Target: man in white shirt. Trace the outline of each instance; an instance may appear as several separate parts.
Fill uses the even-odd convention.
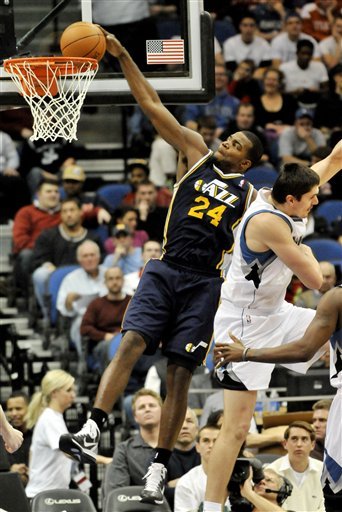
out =
[[[100,265],[100,250],[98,245],[94,241],[86,240],[77,248],[77,259],[81,268],[75,270],[69,273],[63,280],[59,289],[57,299],[57,309],[63,315],[72,319],[70,334],[71,339],[74,343],[79,356],[81,355],[81,344],[80,327],[83,316],[89,303],[97,296],[103,296],[107,294],[107,289],[105,285],[104,278],[106,268]]]
[[[284,29],[284,32],[282,32],[273,39],[271,43],[272,65],[278,67],[282,64],[296,59],[297,42],[304,39],[311,41],[314,46],[313,60],[318,60],[321,54],[317,43],[313,37],[303,32],[302,31],[302,21],[299,15],[295,12],[290,12],[286,18]]]
[[[143,266],[137,271],[128,273],[124,275],[124,279],[123,292],[129,295],[133,295],[137,288],[145,265],[151,258],[155,258],[159,259],[161,256],[161,244],[157,241],[151,240],[147,240],[143,245],[141,254]]]
[[[321,93],[327,91],[328,87],[328,76],[327,71],[323,63],[312,61],[314,46],[309,40],[304,39],[297,42],[297,54],[296,59],[282,64],[279,69],[285,74],[285,92],[289,93],[296,97],[300,105],[308,108],[312,108],[316,105]]]
[[[175,503],[174,512],[188,512],[197,511],[203,502],[204,500],[207,477],[207,470],[209,458],[213,446],[219,433],[219,428],[215,426],[204,426],[199,432],[196,448],[201,457],[201,465],[195,467],[189,471],[178,480],[175,492]]]
[[[295,123],[293,127],[287,127],[281,134],[279,138],[279,158],[281,158],[283,164],[290,163],[294,163],[307,165],[311,165],[312,154],[319,146],[323,146],[325,142],[324,136],[319,129],[313,127],[313,120],[311,112],[306,109],[300,109],[296,112],[295,119]]]
[[[314,459],[309,456],[315,445],[315,432],[312,426],[306,422],[302,421],[297,421],[290,424],[284,434],[284,447],[288,453],[285,456],[281,457],[268,466],[281,475],[285,477],[292,483],[293,487],[291,496],[285,501],[283,506],[287,510],[308,511],[312,512],[314,511],[325,512],[323,493],[321,483],[321,477],[323,466],[322,462]]]
[[[322,59],[329,70],[339,64],[342,64],[342,14],[340,14],[336,16],[335,15],[331,29],[332,35],[326,37],[320,41],[319,45],[320,51],[322,55]]]
[[[239,27],[240,33],[227,39],[223,45],[223,49],[224,59],[227,67],[233,71],[234,71],[238,63],[246,59],[252,59],[257,67],[268,67],[271,63],[271,48],[268,42],[260,37],[255,35],[257,27],[255,19],[249,14],[241,19]]]

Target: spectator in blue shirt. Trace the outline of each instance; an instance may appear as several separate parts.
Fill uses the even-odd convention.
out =
[[[215,84],[216,94],[214,99],[207,104],[203,105],[187,105],[184,114],[184,124],[191,129],[197,130],[197,121],[200,116],[214,116],[217,124],[216,137],[219,137],[222,131],[226,129],[228,124],[235,116],[239,103],[240,103],[238,99],[232,96],[227,92],[228,80],[228,75],[224,65],[215,65]]]

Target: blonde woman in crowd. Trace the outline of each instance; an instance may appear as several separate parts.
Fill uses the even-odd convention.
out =
[[[29,467],[29,481],[25,491],[29,498],[33,498],[39,492],[51,489],[68,488],[71,477],[72,460],[64,455],[59,449],[58,445],[60,436],[68,432],[63,416],[64,411],[71,406],[75,398],[74,378],[65,371],[59,369],[48,371],[41,382],[41,389],[34,394],[28,408],[26,419],[28,429],[34,428],[31,447]]]
[[[6,450],[10,453],[15,452],[21,445],[23,441],[23,436],[22,432],[12,427],[8,421],[3,410],[0,404],[0,435],[3,439]]]

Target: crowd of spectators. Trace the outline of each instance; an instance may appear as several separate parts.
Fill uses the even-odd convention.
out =
[[[1,223],[13,222],[13,260],[15,285],[20,295],[33,294],[44,320],[48,323],[47,283],[52,273],[64,265],[77,265],[63,280],[59,289],[56,306],[61,316],[69,319],[67,337],[87,371],[102,373],[113,352],[126,306],[136,289],[146,261],[161,256],[163,232],[178,165],[178,153],[148,127],[149,136],[143,144],[148,152],[129,162],[126,169],[126,182],[131,188],[114,211],[95,194],[91,199],[83,191],[86,175],[77,162],[81,153],[80,147],[63,141],[40,143],[30,141],[32,121],[26,109],[0,111],[0,169]],[[340,0],[290,1],[246,1],[218,2],[207,0],[204,7],[212,14],[216,27],[224,25],[230,36],[224,39],[216,33],[215,96],[207,105],[188,105],[178,111],[179,121],[202,135],[209,148],[215,151],[222,140],[238,130],[251,130],[262,140],[265,149],[259,165],[279,172],[283,164],[294,162],[309,165],[322,158],[342,135],[342,6]],[[286,451],[264,471],[264,476],[253,489],[250,475],[241,487],[241,495],[251,503],[255,512],[263,510],[324,511],[323,495],[319,481],[323,459],[325,429],[330,402],[321,400],[313,406],[312,425],[299,421],[272,432],[260,432],[251,424],[249,448],[255,451],[276,444]],[[79,470],[59,452],[56,439],[67,429],[62,414],[75,400],[74,377],[65,373],[49,373],[27,410],[30,399],[23,393],[13,393],[7,401],[7,411],[10,422],[25,435],[21,450],[9,456],[11,471],[18,472],[30,498],[49,485],[67,488],[71,479]],[[166,362],[158,357],[141,359],[131,377],[123,406],[124,414],[136,434],[115,446],[112,460],[101,460],[108,465],[103,485],[104,504],[110,490],[126,485],[141,485],[147,464],[157,443],[162,399],[165,395]],[[168,468],[167,498],[174,512],[199,510],[203,501],[208,459],[220,427],[209,423],[207,411],[220,408],[222,396],[211,394],[217,405],[205,404],[204,394],[192,395],[189,402],[195,409],[189,408]],[[99,1],[94,14],[98,21],[132,48],[137,30],[153,35],[155,27],[145,8],[147,3],[134,0],[135,16],[125,17],[131,10],[125,5],[123,27],[117,24],[118,10],[114,20],[104,16]],[[291,298],[298,306],[316,308],[319,298],[336,283],[336,268],[328,262],[320,262],[325,282],[320,290],[300,290]],[[147,121],[136,107],[129,122],[132,145],[141,135]],[[321,199],[342,199],[339,177],[321,192]],[[194,375],[194,388],[213,388],[212,372]],[[276,498],[285,481],[289,481],[292,493],[281,502]],[[175,2],[156,2],[167,12],[174,13]],[[136,48],[133,58],[144,69],[141,48]],[[46,440],[46,424],[52,429],[52,435]],[[47,464],[49,479],[40,477]],[[27,458],[31,440],[32,459]],[[158,393],[150,389],[157,383]],[[105,225],[106,235],[98,228]]]
[[[331,512],[335,509],[325,508],[322,488],[320,483],[326,427],[331,401],[323,398],[312,405],[312,422],[297,420],[282,426],[278,441],[280,449],[276,452],[270,451],[268,461],[262,458],[265,452],[258,456],[258,450],[246,450],[246,446],[242,447],[238,460],[245,460],[250,467],[246,474],[239,473],[238,495],[241,507],[247,499],[252,511],[283,510],[295,512],[310,511]],[[80,487],[83,491],[91,486],[81,466],[67,458],[58,448],[58,440],[61,432],[65,432],[68,427],[62,413],[72,406],[76,396],[74,376],[62,370],[50,370],[45,375],[37,392],[30,398],[22,391],[13,392],[6,402],[6,412],[11,425],[23,433],[24,441],[20,449],[13,454],[5,454],[9,470],[19,475],[27,494],[31,498],[41,491],[56,488],[64,489]],[[203,503],[209,457],[222,423],[222,409],[212,412],[200,426],[201,410],[188,408],[168,468],[165,496],[173,512],[200,511]],[[141,386],[132,397],[132,413],[135,421],[133,430],[115,444],[114,452],[109,457],[98,455],[95,463],[104,465],[105,470],[102,482],[102,506],[104,510],[110,491],[127,486],[142,485],[146,468],[157,442],[160,423],[162,398],[156,391]],[[230,483],[228,487],[233,496],[228,493],[225,511],[235,510],[234,503],[236,493]],[[267,430],[253,436],[267,437]],[[0,438],[0,450],[4,449]]]

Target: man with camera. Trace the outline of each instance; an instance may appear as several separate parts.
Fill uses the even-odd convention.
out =
[[[289,481],[270,469],[264,469],[264,477],[262,481],[252,486],[252,473],[251,471],[249,477],[241,487],[241,495],[252,505],[251,512],[265,512],[270,511],[274,512],[286,510],[281,506],[285,500],[292,492],[292,486]]]
[[[263,471],[261,462],[256,459],[237,458],[231,478],[228,485],[229,498],[232,512],[274,512],[286,510],[281,506],[287,498],[291,495],[293,487],[288,479],[278,474],[273,470],[267,468]]]

